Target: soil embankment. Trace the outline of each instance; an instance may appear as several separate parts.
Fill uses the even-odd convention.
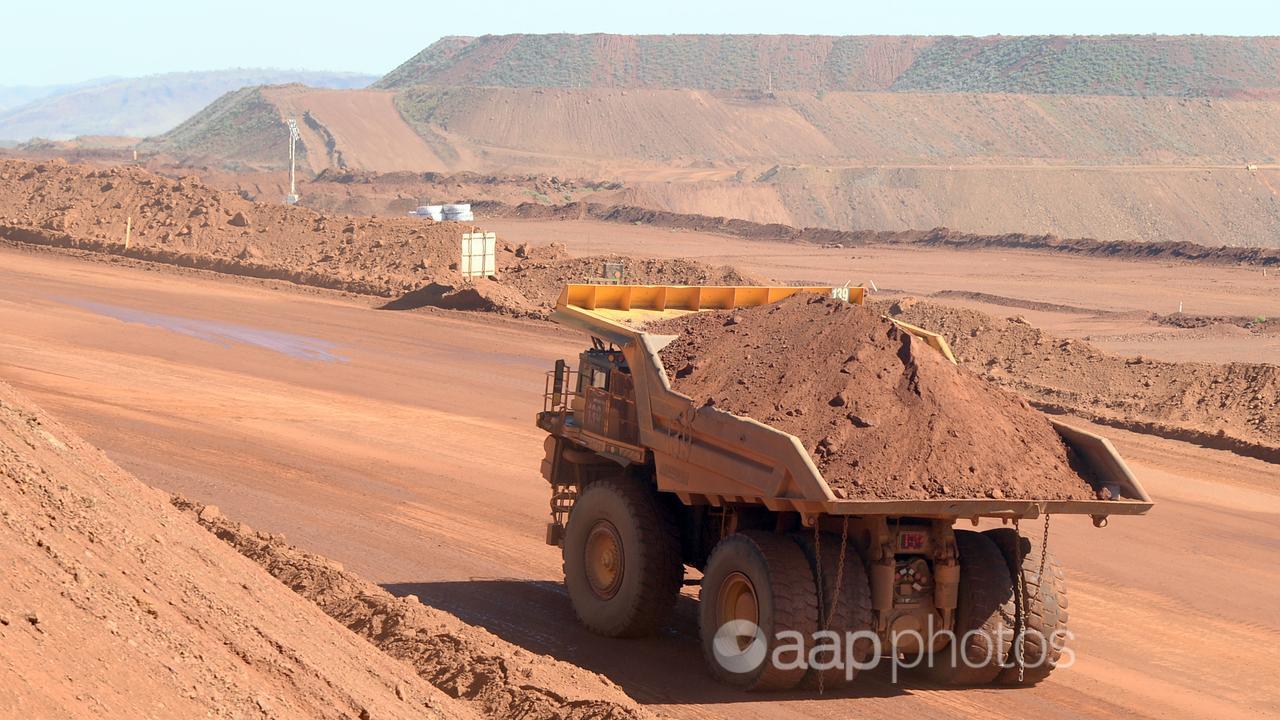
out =
[[[675,389],[718,409],[760,420],[799,437],[832,487],[856,499],[998,498],[1074,500],[1092,499],[1095,493],[1073,467],[1069,451],[1046,418],[1019,398],[954,365],[936,351],[867,307],[801,294],[775,304],[724,313],[700,313],[654,323],[645,331],[679,336],[660,353]]]
[[[148,488],[6,385],[0,382],[0,547],[5,581],[0,584],[0,715],[7,717],[92,717],[471,718],[476,714],[339,625],[170,506],[167,494]]]
[[[234,193],[217,190],[194,178],[171,179],[134,167],[91,168],[58,161],[35,163],[14,160],[0,163],[0,235],[21,242],[79,248],[258,277],[271,277],[389,296],[415,288],[424,276],[448,276],[451,262],[456,264],[460,234],[472,228],[465,224],[420,222],[409,218],[330,216],[300,207],[251,202]]]
[[[499,244],[495,277],[477,282],[466,282],[459,271],[461,234],[480,228],[468,223],[432,222],[423,218],[329,215],[300,207],[252,202],[234,193],[217,190],[194,178],[172,179],[132,167],[93,168],[57,161],[39,162],[0,161],[0,238],[28,244],[77,249],[249,277],[271,279],[398,300],[389,307],[435,306],[544,317],[565,281],[581,282],[600,275],[605,258],[568,258],[563,246],[528,247]],[[666,283],[725,283],[745,280],[731,271],[686,261],[629,261],[633,280]]]
[[[1055,235],[1012,233],[989,235],[954,231],[946,228],[896,231],[851,230],[811,227],[801,228],[779,223],[762,223],[733,218],[680,213],[629,206],[582,202],[553,205],[523,203],[513,206],[499,202],[473,201],[475,212],[486,216],[531,219],[596,220],[720,234],[747,239],[852,247],[877,244],[968,249],[995,248],[1034,250],[1092,257],[1171,260],[1265,267],[1280,267],[1280,249],[1223,246],[1214,247],[1185,242],[1105,241],[1087,238],[1062,238]]]
[[[0,385],[0,549],[7,562],[0,592],[0,708],[6,716],[359,718],[537,718],[545,720],[638,720],[651,717],[609,681],[593,673],[522,650],[412,597],[398,599],[333,562],[288,547],[280,536],[260,535],[210,506],[199,506],[147,487],[4,384]]]
[[[395,658],[409,664],[424,679],[485,717],[554,720],[639,720],[651,717],[610,681],[589,671],[520,649],[482,629],[468,625],[452,615],[422,604],[415,596],[397,598],[380,587],[348,571],[339,564],[288,545],[282,537],[259,533],[222,515],[218,509],[174,498],[173,504],[301,596],[315,603],[329,616]]]
[[[1192,442],[1280,463],[1280,367],[1275,364],[1167,362],[1140,357],[1121,357],[1105,353],[1085,341],[1054,337],[1016,317],[1001,319],[974,310],[910,299],[882,307],[896,318],[934,330],[948,338],[960,363],[990,380],[1018,393],[1046,411],[1074,414],[1097,422]]]

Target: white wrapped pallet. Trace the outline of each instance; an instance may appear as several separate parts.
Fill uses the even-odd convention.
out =
[[[472,213],[470,204],[452,204],[442,206],[442,215],[445,220],[460,221],[473,221],[474,217]]]

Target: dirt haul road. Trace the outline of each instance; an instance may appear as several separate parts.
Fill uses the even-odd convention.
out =
[[[317,137],[308,139],[315,158],[309,158],[316,173],[326,168],[325,158],[316,151],[328,149],[330,165],[340,157],[344,166],[357,169],[375,169],[387,171],[408,171],[444,166],[444,161],[403,120],[394,106],[393,93],[377,91],[335,92],[322,89],[298,93],[289,88],[268,92],[285,113],[310,116],[306,127]]]
[[[1148,518],[1117,519],[1102,531],[1075,517],[1054,521],[1051,543],[1069,574],[1076,665],[1039,687],[1014,690],[949,690],[909,681],[894,685],[886,669],[861,676],[854,694],[817,699],[802,695],[742,695],[712,684],[697,647],[693,602],[682,603],[676,624],[653,640],[619,641],[592,637],[577,625],[561,588],[559,552],[542,544],[548,490],[537,472],[542,443],[531,416],[540,405],[544,368],[581,348],[579,338],[545,324],[440,313],[383,313],[337,295],[276,290],[243,283],[0,249],[0,378],[12,383],[148,483],[220,506],[226,514],[338,561],[398,594],[412,593],[527,648],[604,673],[652,710],[672,717],[761,718],[868,716],[894,718],[974,716],[1001,718],[1105,716],[1253,718],[1274,716],[1280,701],[1273,678],[1280,661],[1280,492],[1275,465],[1107,429],[1160,504]]]

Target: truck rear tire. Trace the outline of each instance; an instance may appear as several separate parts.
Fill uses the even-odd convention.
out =
[[[1068,620],[1066,587],[1064,575],[1051,553],[1046,553],[1044,564],[1044,578],[1039,577],[1041,558],[1041,548],[1023,538],[1013,528],[998,528],[984,532],[1000,550],[1015,581],[1022,580],[1026,599],[1025,617],[1027,632],[1025,639],[1023,680],[1019,683],[1015,656],[1011,655],[995,683],[1008,685],[1035,684],[1047,678],[1055,668],[1064,646]],[[1018,568],[1019,553],[1022,558],[1022,573]],[[1015,634],[1022,628],[1014,627]]]
[[[707,563],[700,594],[699,625],[704,654],[711,672],[719,681],[747,690],[787,690],[797,686],[807,674],[807,663],[788,655],[781,667],[772,662],[775,650],[781,643],[794,643],[796,635],[779,637],[780,633],[797,633],[799,640],[795,647],[806,655],[818,622],[818,601],[812,573],[802,549],[788,537],[760,531],[744,531],[726,537],[715,546]],[[731,625],[730,621],[740,621],[741,633]],[[749,628],[758,628],[754,636],[748,635]]]
[[[955,617],[955,645],[935,651],[926,660],[925,675],[935,682],[948,685],[980,685],[993,683],[1003,670],[1002,662],[1007,655],[1011,644],[1011,632],[1015,622],[1014,586],[1004,557],[992,539],[978,532],[956,530],[955,536],[960,562],[959,596]]]
[[[668,619],[680,592],[684,573],[677,531],[673,520],[660,503],[654,490],[641,480],[630,477],[602,479],[587,485],[573,505],[566,530],[563,551],[565,582],[570,601],[580,621],[594,633],[610,637],[637,637],[650,634]]]
[[[844,667],[846,656],[844,641],[853,633],[874,631],[874,619],[868,574],[860,554],[852,544],[847,546],[842,578],[840,574],[840,535],[825,532],[821,539],[821,592],[819,596],[819,628],[836,633],[840,639],[841,666],[823,671],[812,668],[800,686],[806,689],[815,689],[819,687],[818,677],[820,673],[822,689],[840,689],[849,686],[856,677],[858,669]],[[815,586],[818,586],[818,566],[812,534],[798,533],[792,537],[804,552],[814,575]],[[867,663],[874,651],[874,643],[868,638],[858,640],[853,656],[859,663]],[[826,661],[826,654],[820,651],[819,658]],[[840,578],[840,587],[836,587],[836,580]],[[838,589],[839,601],[834,599]],[[827,626],[822,628],[824,618]]]

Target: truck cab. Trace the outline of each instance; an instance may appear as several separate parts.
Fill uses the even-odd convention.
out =
[[[559,434],[624,466],[645,461],[646,453],[640,445],[634,382],[624,354],[619,350],[608,347],[597,339],[592,348],[580,354],[578,368],[571,368],[565,361],[559,361],[549,374],[543,410],[537,417],[539,427],[554,435]]]

